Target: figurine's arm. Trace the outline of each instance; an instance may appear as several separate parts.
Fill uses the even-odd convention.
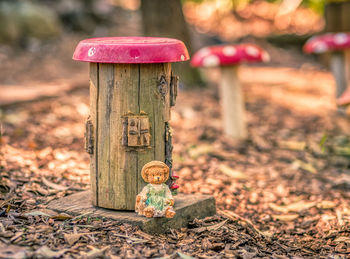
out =
[[[165,184],[166,192],[165,196],[168,204],[170,205],[168,206],[173,206],[174,204],[174,200],[171,192],[168,186]]]
[[[137,201],[144,201],[142,202],[146,201],[147,197],[147,193],[149,192],[149,185],[146,185],[142,190],[137,196]]]

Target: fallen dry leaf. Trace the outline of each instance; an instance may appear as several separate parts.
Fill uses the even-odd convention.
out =
[[[344,236],[339,236],[341,237],[337,237],[334,241],[335,242],[344,242],[350,244],[350,237]]]
[[[20,246],[5,244],[0,243],[0,258],[4,258],[5,259],[9,258],[18,259],[22,259],[29,258],[30,252],[25,248]]]
[[[100,249],[92,246],[88,246],[91,250],[88,252],[82,252],[81,254],[81,258],[84,259],[91,259],[96,258],[103,257],[104,253],[110,246],[107,246]]]
[[[222,164],[219,166],[219,170],[223,173],[231,178],[236,179],[247,179],[247,175],[237,170],[233,169],[229,167],[224,164]]]
[[[54,251],[47,247],[47,246],[43,246],[41,247],[35,251],[35,254],[36,258],[59,258],[69,249],[62,249],[58,251]]]
[[[39,216],[52,217],[57,215],[58,213],[56,211],[48,209],[42,209],[38,210],[35,210],[24,213],[25,216]]]
[[[284,206],[280,206],[273,203],[270,203],[269,206],[272,210],[283,213],[294,212],[300,212],[300,211],[308,209],[315,206],[318,203],[314,202],[299,201],[299,202],[289,204],[289,205]]]
[[[302,141],[283,140],[282,140],[281,140],[277,142],[278,146],[283,149],[293,150],[297,151],[301,151],[305,149],[306,145],[306,143]]]
[[[178,256],[182,259],[195,259],[195,258],[186,254],[179,252],[177,252]]]
[[[53,183],[49,181],[48,181],[44,176],[42,180],[45,185],[53,189],[60,191],[64,191],[70,188],[68,187],[67,187]]]
[[[272,217],[273,219],[282,221],[287,222],[292,221],[298,218],[300,216],[297,214],[288,214],[284,215],[272,215]]]
[[[64,238],[66,242],[70,245],[72,245],[80,239],[80,237],[84,236],[85,235],[91,235],[99,233],[97,232],[89,232],[85,233],[69,234],[64,234]]]
[[[234,221],[236,220],[240,220],[246,223],[251,227],[258,233],[262,236],[266,237],[264,233],[257,228],[250,220],[240,216],[234,212],[233,211],[225,210],[218,210],[217,212],[225,217]]]
[[[310,163],[306,163],[300,160],[295,160],[292,164],[293,167],[297,169],[301,168],[302,169],[304,170],[312,173],[315,174],[317,173],[317,171],[314,166]]]
[[[316,206],[318,207],[316,208],[325,209],[331,209],[336,207],[336,203],[332,201],[325,201],[327,200],[319,202],[318,202]]]
[[[229,220],[225,220],[221,222],[210,226],[208,226],[192,229],[191,231],[198,233],[200,233],[207,230],[210,231],[214,231],[220,228],[225,225],[225,223]]]
[[[232,160],[237,159],[237,155],[230,152],[229,152],[222,150],[217,149],[213,149],[208,152],[208,153],[210,156],[215,157],[221,160],[228,160],[228,161]]]
[[[195,159],[196,158],[202,155],[208,154],[212,149],[213,151],[213,147],[212,145],[208,145],[204,144],[204,145],[195,146],[195,147],[189,149],[188,154],[189,152],[190,157]]]
[[[55,215],[51,217],[51,219],[60,220],[65,220],[72,219],[73,217],[65,213],[61,213],[56,215]]]
[[[25,233],[21,231],[18,232],[9,240],[13,242],[14,241],[20,237],[23,237],[21,236]]]

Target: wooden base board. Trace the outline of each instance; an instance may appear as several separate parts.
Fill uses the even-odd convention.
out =
[[[88,214],[93,217],[104,217],[133,225],[139,226],[144,231],[150,233],[164,233],[171,228],[174,229],[178,229],[182,227],[186,227],[188,223],[196,218],[202,218],[214,215],[216,211],[215,199],[211,196],[207,195],[187,194],[179,194],[175,196],[175,204],[174,208],[176,212],[175,217],[171,219],[163,218],[149,218],[138,216],[135,212],[129,211],[119,211],[95,207],[91,203],[91,191],[84,191],[50,202],[46,208],[74,215]]]

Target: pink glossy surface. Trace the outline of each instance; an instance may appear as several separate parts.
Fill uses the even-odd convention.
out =
[[[174,190],[179,188],[179,185],[178,185],[174,183],[170,186],[171,187],[169,188]]]
[[[311,37],[305,44],[303,48],[304,52],[309,53],[323,53],[329,51],[336,50],[340,50],[350,48],[350,33],[327,33],[327,34],[315,36]]]
[[[163,63],[184,61],[189,59],[188,52],[183,42],[175,39],[165,38],[139,37],[107,37],[103,38],[92,38],[81,41],[76,48],[72,58],[78,61],[102,63]]]
[[[201,49],[193,55],[191,61],[191,65],[195,67],[211,67],[222,66],[235,65],[246,62],[266,62],[270,60],[268,53],[260,47],[253,44],[239,44],[237,45],[219,45],[207,47]]]

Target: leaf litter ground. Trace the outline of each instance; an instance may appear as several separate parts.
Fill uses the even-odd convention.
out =
[[[97,257],[120,258],[159,257],[184,258],[188,255],[200,258],[235,257],[240,258],[281,258],[348,257],[350,252],[349,155],[349,139],[346,135],[350,128],[349,119],[334,110],[332,93],[329,89],[333,82],[329,73],[311,69],[302,71],[295,69],[264,67],[242,67],[240,73],[245,91],[249,137],[246,141],[233,141],[224,137],[221,130],[220,112],[216,89],[181,91],[176,108],[172,114],[172,124],[174,135],[174,162],[182,192],[213,194],[217,200],[218,215],[189,223],[189,227],[179,230],[169,230],[166,235],[151,236],[134,227],[103,218],[95,218],[90,215],[73,216],[48,210],[46,206],[50,201],[88,188],[89,180],[89,157],[83,151],[84,122],[88,115],[89,94],[87,89],[80,89],[62,97],[9,107],[3,110],[2,120],[0,188],[0,257],[7,258],[35,257],[40,258],[93,258]],[[215,79],[215,70],[210,77]]]

